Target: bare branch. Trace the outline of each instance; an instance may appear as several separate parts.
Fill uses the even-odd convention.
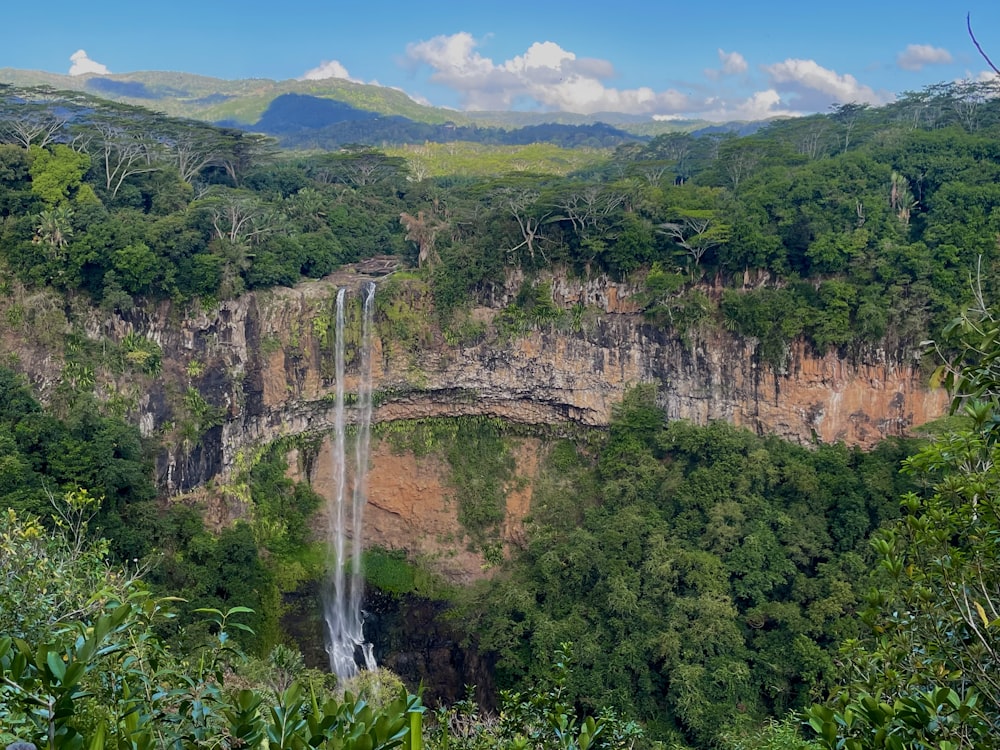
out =
[[[982,48],[977,39],[973,31],[971,24],[971,13],[967,13],[967,29],[974,45],[989,66],[996,74],[1000,75],[1000,70],[991,60]]]

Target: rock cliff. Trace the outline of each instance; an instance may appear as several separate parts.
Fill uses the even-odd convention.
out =
[[[494,325],[523,280],[516,278],[487,305],[471,312],[471,335],[446,337],[434,324],[425,287],[404,277],[379,280],[373,362],[376,422],[435,416],[488,415],[528,425],[571,423],[599,427],[607,424],[625,389],[640,383],[657,383],[660,402],[668,418],[704,423],[719,419],[800,442],[839,441],[868,447],[886,436],[899,435],[945,412],[946,394],[927,388],[914,360],[896,359],[876,350],[846,360],[833,351],[819,357],[802,342],[793,346],[780,372],[759,360],[755,344],[715,329],[691,332],[684,340],[642,318],[628,286],[601,280],[584,283],[555,278],[549,280],[555,305],[584,312],[564,326],[549,323],[513,332]],[[155,341],[163,355],[161,371],[151,374],[129,369],[97,373],[96,386],[105,398],[116,399],[147,435],[158,435],[164,445],[158,460],[159,482],[167,493],[187,492],[211,482],[225,486],[251,458],[255,449],[282,436],[329,431],[333,417],[333,304],[338,287],[357,288],[368,276],[347,272],[290,288],[250,293],[203,312],[180,311],[167,303],[123,316],[76,308],[75,321],[82,319],[92,341],[121,342],[137,334]],[[398,466],[386,476],[413,477],[411,486],[379,486],[378,461],[389,462],[389,456],[376,456],[374,497],[386,541],[403,532],[410,495],[441,496],[440,471],[423,472],[418,466]],[[63,364],[44,343],[38,320],[0,340],[44,393],[53,391],[65,376]],[[356,387],[357,310],[348,315],[348,393]]]
[[[592,313],[566,329],[550,325],[504,336],[491,327],[499,307],[479,308],[473,316],[481,325],[476,340],[450,344],[423,318],[424,330],[403,336],[392,315],[380,315],[373,359],[376,422],[434,416],[489,415],[524,424],[576,423],[599,427],[607,424],[624,391],[637,383],[658,383],[660,402],[669,418],[703,423],[719,419],[798,442],[839,441],[868,447],[886,436],[900,435],[945,412],[946,394],[927,387],[915,360],[901,361],[876,351],[847,360],[832,352],[817,357],[803,342],[792,346],[786,366],[780,372],[758,359],[755,342],[741,340],[718,330],[692,333],[684,340],[648,322],[627,304],[629,289],[608,282],[568,288],[554,288],[558,302],[587,304]],[[139,399],[136,412],[147,434],[179,419],[168,392],[189,381],[223,416],[196,441],[166,450],[159,461],[163,487],[180,492],[231,475],[247,450],[285,435],[329,430],[332,424],[333,383],[330,321],[336,289],[362,281],[356,276],[305,283],[295,288],[248,294],[208,312],[179,319],[166,307],[140,320],[104,321],[105,332],[120,338],[131,324],[155,340],[164,349],[164,372]],[[420,294],[395,300],[410,312],[426,304]],[[349,358],[346,389],[355,389],[357,373]]]

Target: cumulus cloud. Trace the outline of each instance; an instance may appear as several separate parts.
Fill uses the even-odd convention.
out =
[[[721,65],[720,69],[709,68],[704,71],[706,76],[712,79],[716,79],[721,75],[738,75],[743,74],[748,70],[748,65],[745,59],[741,53],[735,51],[731,52],[726,52],[720,47],[717,52]]]
[[[741,74],[747,71],[748,66],[746,60],[740,53],[735,51],[727,53],[720,48],[717,52],[722,63],[722,73],[729,75]]]
[[[963,80],[967,81],[971,81],[979,83],[997,83],[998,79],[996,72],[991,69],[984,69],[977,73],[973,73],[967,70]]]
[[[695,104],[689,96],[674,90],[656,92],[652,88],[618,89],[604,84],[616,73],[608,61],[591,58],[580,58],[551,41],[533,43],[523,54],[499,63],[479,53],[477,40],[465,31],[408,44],[406,52],[407,61],[414,66],[427,65],[432,71],[430,80],[458,91],[465,109],[506,109],[518,103],[532,102],[543,108],[589,114],[606,111],[646,114],[665,114],[690,111]]]
[[[744,121],[763,120],[778,117],[795,117],[800,116],[804,113],[796,109],[789,108],[784,101],[781,94],[774,89],[768,89],[755,92],[743,100],[733,100],[711,99],[706,103],[710,106],[700,115],[706,119],[717,121],[739,120]]]
[[[481,41],[465,31],[449,35],[441,35],[407,45],[404,62],[413,69],[430,69],[430,80],[458,92],[462,108],[473,110],[502,110],[521,107],[591,114],[610,112],[648,115],[657,120],[695,117],[718,121],[763,119],[796,116],[828,109],[833,104],[854,102],[877,105],[893,101],[891,92],[872,89],[852,76],[827,69],[813,60],[792,58],[753,69],[739,51],[717,49],[719,66],[704,71],[706,78],[717,83],[714,93],[703,85],[690,83],[690,90],[616,87],[611,84],[617,72],[608,60],[580,57],[552,41],[536,42],[520,54],[499,62],[482,53]],[[754,82],[760,73],[764,79]]]
[[[934,47],[930,45],[910,44],[901,52],[897,56],[897,64],[899,68],[911,71],[919,71],[928,65],[952,63],[952,56],[945,48]]]
[[[70,55],[71,65],[69,72],[69,76],[76,76],[88,74],[103,75],[107,75],[112,72],[105,65],[93,60],[89,58],[85,50],[81,49]]]
[[[877,92],[860,82],[850,74],[840,74],[821,66],[813,60],[790,59],[764,67],[764,71],[769,75],[772,88],[780,92],[789,92],[795,96],[797,108],[804,111],[820,111],[834,103],[863,103],[877,105],[886,103],[892,100],[891,94],[884,92]]]
[[[336,60],[324,61],[323,60],[320,65],[305,72],[299,80],[322,80],[334,78],[357,82],[350,75],[346,67]]]

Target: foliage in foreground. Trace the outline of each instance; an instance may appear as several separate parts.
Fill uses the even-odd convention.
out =
[[[495,748],[553,750],[587,750],[591,748],[606,750],[622,750],[632,747],[644,737],[640,725],[623,719],[612,709],[603,709],[596,718],[580,714],[569,698],[567,687],[571,644],[565,643],[557,648],[554,661],[539,682],[528,692],[505,691],[501,693],[500,711],[497,716],[481,710],[471,695],[451,707],[443,707],[436,712],[429,733],[429,742],[443,750],[488,750]]]
[[[418,698],[403,691],[375,709],[365,697],[348,692],[335,699],[283,649],[273,651],[266,684],[248,682],[240,673],[254,674],[230,633],[250,630],[239,619],[253,613],[245,607],[196,609],[215,634],[187,653],[175,651],[156,634],[156,625],[172,616],[173,599],[155,599],[138,578],[108,566],[104,550],[44,534],[38,522],[9,511],[0,518],[0,576],[21,585],[0,591],[0,612],[5,613],[0,634],[0,742],[29,741],[49,750],[124,748],[270,747],[275,748],[335,747],[362,750],[388,750],[408,742],[411,713],[423,711]],[[45,562],[39,572],[49,578],[18,581],[24,562]],[[27,587],[44,596],[26,597]]]
[[[1000,390],[996,370],[998,322],[986,309],[964,315],[946,332],[955,338],[947,344],[959,354],[946,365],[947,379],[954,392],[953,410],[965,414],[967,427],[944,434],[905,463],[905,470],[922,482],[923,491],[907,493],[902,500],[903,518],[877,534],[872,543],[878,557],[875,581],[864,617],[871,630],[868,637],[845,643],[846,680],[829,705],[814,706],[809,713],[810,723],[829,750],[931,750],[995,748],[1000,728],[1000,499],[1000,445],[997,440],[1000,417]]]
[[[38,521],[9,511],[0,517],[0,579],[17,584],[0,590],[0,744],[26,740],[45,750],[191,748],[386,750],[397,747],[420,750],[423,738],[421,700],[393,680],[365,680],[341,685],[332,693],[323,677],[303,668],[300,655],[284,646],[275,647],[265,664],[245,657],[230,633],[250,630],[239,620],[253,612],[239,605],[226,611],[202,607],[195,612],[211,625],[213,635],[186,652],[174,649],[157,635],[156,624],[171,617],[175,599],[155,599],[138,577],[108,566],[105,546],[45,533]],[[463,745],[444,720],[428,736],[439,747],[551,748],[561,750],[628,747],[641,732],[608,712],[596,718],[579,715],[566,698],[564,688],[568,672],[562,650],[547,682],[534,692],[505,695],[506,714],[479,739],[492,738],[490,744]],[[18,579],[32,563],[38,563],[38,575]],[[28,596],[51,589],[55,596]],[[66,499],[71,510],[77,500]]]

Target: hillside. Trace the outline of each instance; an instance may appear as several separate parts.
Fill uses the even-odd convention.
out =
[[[161,628],[175,648],[202,647],[220,631],[198,615],[249,606],[239,644],[263,658],[294,636],[312,661],[324,659],[316,599],[330,567],[327,521],[339,512],[325,505],[348,473],[332,455],[350,444],[370,471],[367,555],[382,632],[379,657],[417,684],[425,667],[447,677],[439,695],[457,701],[471,670],[515,691],[538,682],[563,643],[574,643],[575,672],[563,682],[568,700],[588,710],[610,705],[658,741],[713,748],[738,731],[779,731],[767,721],[806,707],[848,680],[841,643],[875,649],[865,625],[902,610],[889,604],[912,593],[932,630],[943,608],[933,592],[904,585],[922,569],[899,563],[906,533],[939,545],[934,523],[895,521],[937,501],[947,540],[964,540],[965,487],[936,499],[937,480],[982,470],[970,488],[995,486],[995,401],[942,426],[949,399],[930,377],[942,354],[952,356],[977,392],[994,399],[993,375],[974,366],[998,334],[985,304],[1000,293],[1000,102],[986,98],[974,109],[954,106],[968,91],[942,87],[878,108],[843,107],[828,115],[773,122],[749,135],[672,133],[600,150],[546,151],[478,151],[458,169],[459,145],[288,152],[262,134],[154,112],[85,93],[11,86],[0,88],[0,490],[15,515],[48,519],[63,493],[82,509],[114,560],[146,565],[158,596],[180,596],[180,619]],[[405,606],[424,612],[418,644],[407,644],[390,620]],[[375,121],[363,108],[308,99],[320,123],[331,111],[356,123]],[[909,623],[894,623],[882,658],[905,660]],[[900,474],[900,461],[918,451],[927,425],[948,437]],[[917,675],[965,690],[955,670],[935,662],[933,676]],[[57,672],[64,662],[55,655],[33,661]],[[977,521],[984,495],[975,488],[970,519]],[[376,283],[370,306],[358,291]],[[433,617],[448,608],[450,631]]]
[[[418,122],[439,123],[463,119],[460,114],[420,105],[398,90],[335,79],[316,81],[274,81],[265,79],[225,80],[183,73],[150,71],[102,76],[88,75],[74,76],[0,68],[0,81],[21,86],[44,85],[63,90],[85,91],[111,100],[147,107],[173,116],[186,117],[212,122],[229,120],[245,125],[256,123],[273,99],[285,93],[307,94],[342,101],[358,109],[407,117]]]
[[[688,132],[708,125],[698,121],[655,121],[650,118],[603,112],[590,117],[568,113],[506,112],[465,112],[421,105],[397,89],[331,78],[318,81],[295,80],[275,81],[264,79],[226,80],[175,72],[146,71],[121,74],[73,76],[5,68],[0,70],[0,82],[20,86],[48,86],[56,89],[86,92],[110,100],[147,108],[170,115],[252,128],[277,135],[283,132],[267,128],[267,113],[275,107],[275,100],[286,97],[339,103],[354,111],[379,115],[384,118],[402,118],[416,125],[438,126],[445,125],[500,131],[507,131],[542,125],[590,126],[600,123],[624,133],[645,137],[668,132]],[[419,142],[419,130],[414,130],[404,142]],[[386,138],[374,136],[367,143],[381,143]],[[337,120],[328,120],[320,124],[328,126]],[[320,127],[314,121],[309,127]]]

